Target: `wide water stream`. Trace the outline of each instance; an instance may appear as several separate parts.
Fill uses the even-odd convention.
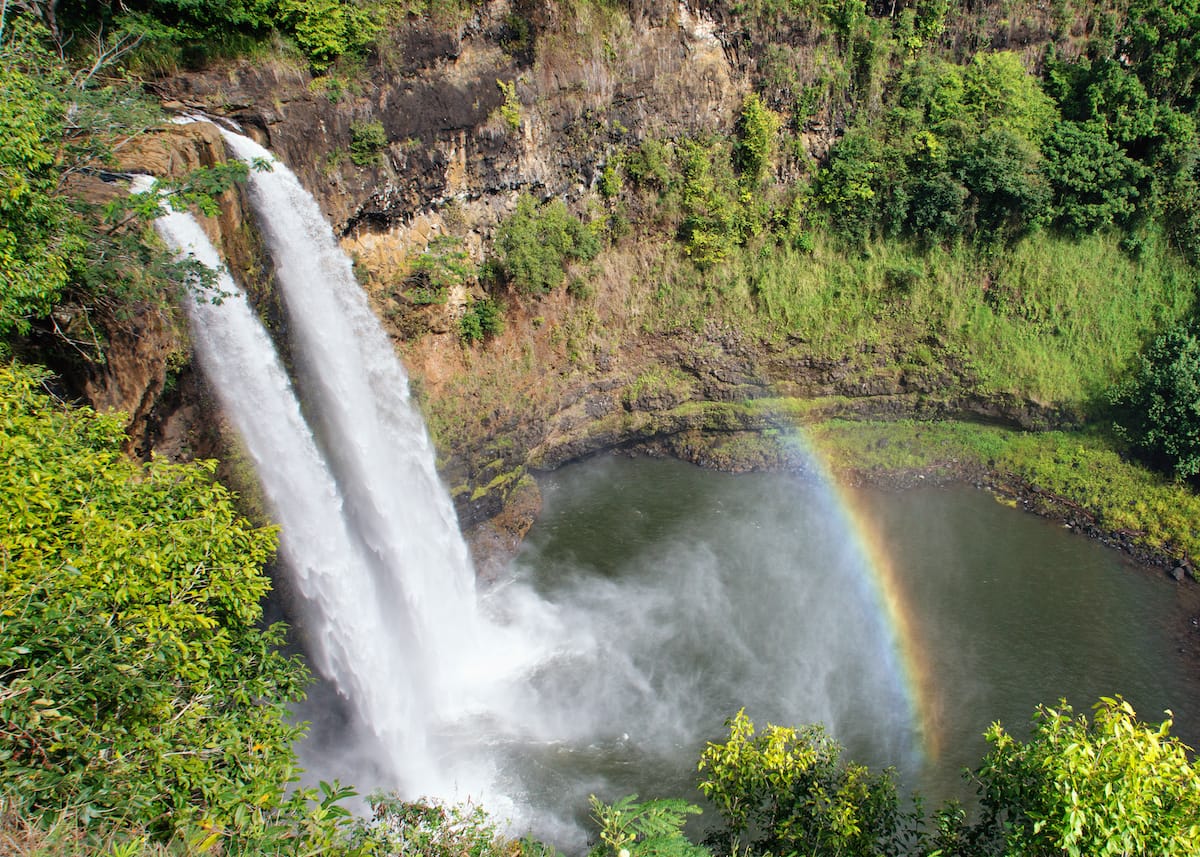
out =
[[[541,480],[545,508],[513,566],[515,586],[534,589],[565,640],[561,651],[537,670],[518,705],[528,719],[525,739],[504,741],[500,751],[507,790],[550,825],[539,832],[573,846],[571,830],[586,813],[587,794],[695,797],[696,765],[703,743],[726,735],[722,722],[743,706],[757,725],[823,722],[856,760],[899,768],[903,789],[918,788],[932,807],[947,797],[971,798],[960,769],[977,764],[986,747],[981,735],[993,719],[1024,735],[1035,705],[1065,699],[1084,712],[1101,696],[1124,695],[1147,721],[1172,708],[1178,734],[1195,747],[1200,733],[1200,676],[1179,651],[1178,636],[1187,623],[1182,587],[1059,525],[1006,507],[984,492],[965,486],[837,492],[815,477],[775,474],[732,475],[707,471],[676,461],[603,457],[563,468]],[[506,586],[484,598],[503,605]]]

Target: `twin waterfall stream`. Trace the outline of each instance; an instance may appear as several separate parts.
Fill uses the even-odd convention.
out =
[[[359,752],[371,761],[370,779],[411,796],[463,797],[486,788],[490,771],[473,772],[438,754],[436,730],[447,720],[461,715],[479,689],[520,664],[487,658],[505,650],[493,635],[503,633],[480,620],[470,559],[450,500],[436,473],[434,452],[420,415],[410,400],[407,377],[315,201],[286,167],[249,138],[221,129],[233,154],[246,161],[265,160],[273,169],[251,171],[248,193],[276,270],[292,343],[294,377],[289,377],[273,343],[197,221],[188,213],[169,212],[155,224],[171,248],[219,271],[220,300],[187,300],[192,340],[204,375],[254,462],[263,491],[281,531],[280,556],[300,599],[300,629],[306,656],[348,704],[370,745]],[[134,189],[147,190],[151,181],[140,177]]]

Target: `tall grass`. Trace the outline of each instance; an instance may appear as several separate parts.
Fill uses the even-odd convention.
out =
[[[1008,392],[1044,402],[1086,402],[1100,394],[1119,377],[1149,337],[1190,313],[1195,300],[1195,274],[1159,241],[1150,241],[1136,260],[1121,251],[1115,236],[1098,235],[1073,241],[1040,232],[997,254],[968,245],[922,251],[908,244],[881,241],[860,254],[847,254],[822,241],[810,255],[783,248],[743,252],[708,285],[723,298],[717,308],[724,318],[769,339],[799,338],[809,350],[827,358],[856,352],[865,344],[887,346],[899,359],[926,362],[931,351],[969,371],[982,392]],[[695,312],[697,307],[676,297],[673,309]]]

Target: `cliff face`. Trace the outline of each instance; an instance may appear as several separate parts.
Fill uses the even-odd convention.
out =
[[[57,309],[53,323],[69,337],[78,325],[92,325],[99,328],[89,331],[89,339],[101,344],[93,355],[62,369],[65,380],[97,410],[125,412],[130,453],[144,457],[153,452],[176,459],[215,455],[225,446],[219,439],[219,417],[210,407],[203,382],[192,368],[186,326],[178,307],[147,301],[108,311],[101,307],[87,313],[69,304]],[[216,128],[204,122],[181,126],[170,126],[136,139],[118,151],[112,173],[142,173],[164,178],[180,178],[198,168],[215,166],[226,159],[224,142]],[[246,227],[242,193],[234,189],[222,195],[218,217],[201,218],[204,226],[233,269],[246,273],[258,269],[255,233]],[[102,203],[129,192],[126,182],[103,180],[90,174],[74,178],[69,191],[93,203]]]
[[[617,7],[583,3],[569,13],[548,0],[495,0],[461,21],[407,20],[362,68],[342,67],[319,79],[286,60],[246,61],[159,81],[156,89],[168,106],[226,115],[276,152],[313,192],[357,263],[379,314],[389,324],[423,402],[461,518],[487,547],[512,547],[537,512],[536,488],[526,475],[605,448],[641,444],[721,467],[778,466],[784,451],[752,442],[740,453],[728,441],[830,415],[964,415],[1022,425],[1046,424],[1070,418],[1028,402],[974,395],[968,371],[942,359],[936,369],[906,361],[885,342],[832,358],[818,355],[801,339],[756,336],[693,303],[684,320],[673,321],[660,292],[681,273],[648,232],[625,236],[578,276],[587,294],[497,295],[505,305],[505,333],[484,345],[463,346],[456,323],[483,288],[472,279],[451,290],[445,304],[419,307],[404,295],[413,260],[439,235],[454,236],[475,262],[482,262],[492,231],[522,191],[563,200],[590,219],[613,213],[596,188],[608,160],[642,140],[728,135],[763,58],[762,45],[736,26],[726,4],[638,0]],[[1055,23],[1032,3],[1021,28],[998,18],[990,24],[996,38],[1031,55],[1045,47]],[[781,175],[826,152],[845,119],[829,106],[805,125],[804,152],[775,167]],[[803,60],[795,85],[819,80],[825,35],[799,27],[771,36]],[[150,379],[113,398],[141,415],[157,381]],[[148,368],[114,375],[161,377],[161,357],[140,356]],[[218,230],[226,237],[242,234],[235,204]],[[1060,51],[1071,51],[1069,28],[1060,34]]]
[[[306,69],[281,61],[236,63],[234,67],[178,76],[156,85],[167,103],[228,115],[283,158],[317,196],[336,230],[344,234],[392,227],[454,201],[487,209],[506,206],[508,192],[519,189],[577,201],[595,182],[609,155],[622,143],[637,139],[725,132],[747,84],[711,20],[681,4],[649,0],[626,12],[581,11],[567,23],[552,2],[521,10],[521,20],[537,29],[535,59],[533,33],[511,34],[516,9],[506,0],[494,0],[468,20],[442,27],[413,18],[393,33],[393,43],[350,78],[335,73],[315,80]],[[361,168],[349,158],[357,127],[376,120],[382,125],[388,144],[379,161]]]

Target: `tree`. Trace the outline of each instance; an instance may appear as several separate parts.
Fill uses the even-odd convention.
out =
[[[963,183],[970,192],[976,229],[984,238],[1010,240],[1018,237],[1044,220],[1050,193],[1038,169],[1038,152],[1025,140],[1008,130],[989,130],[965,150],[960,160],[960,173]]]
[[[102,361],[96,330],[108,327],[136,305],[165,305],[196,267],[178,264],[144,234],[161,204],[157,195],[117,198],[105,206],[92,204],[72,193],[72,185],[79,176],[110,170],[116,151],[163,121],[161,111],[131,80],[110,80],[108,65],[115,58],[100,44],[73,73],[46,45],[47,32],[25,16],[10,20],[0,46],[0,133],[6,144],[0,148],[0,272],[7,286],[0,290],[0,339],[24,335],[40,324],[71,344],[71,354]],[[172,205],[196,204],[210,214],[216,210],[215,198],[246,174],[245,167],[235,162],[204,169],[165,185]],[[61,330],[51,316],[52,309],[65,301],[77,303],[91,342],[81,342],[74,332]]]
[[[843,238],[853,244],[862,244],[876,232],[880,219],[879,188],[884,172],[883,155],[880,142],[866,130],[856,129],[847,132],[832,150],[829,162],[818,175],[815,184],[815,195],[828,211],[831,227]]]
[[[742,238],[742,219],[744,212],[739,199],[740,193],[732,176],[729,149],[717,141],[707,144],[690,138],[680,142],[676,149],[682,176],[682,200],[684,215],[679,232],[687,256],[701,268],[707,268],[724,260]]]
[[[1127,24],[1119,35],[1116,54],[1131,64],[1148,89],[1156,96],[1187,109],[1195,104],[1197,75],[1200,71],[1200,3],[1195,0],[1134,0],[1130,4]]]
[[[0,138],[5,142],[0,148],[0,271],[6,282],[0,293],[0,337],[29,331],[32,320],[47,315],[67,286],[74,257],[82,252],[84,245],[80,223],[58,191],[62,169],[59,162],[65,112],[63,99],[57,95],[53,79],[48,86],[43,76],[46,71],[61,79],[39,41],[36,30],[11,21],[0,47]]]
[[[168,836],[174,827],[207,818],[230,825],[250,808],[277,807],[294,765],[292,743],[300,729],[285,721],[285,703],[299,698],[306,673],[299,663],[277,652],[283,628],[263,625],[260,601],[270,585],[262,569],[274,550],[274,532],[253,527],[236,512],[232,496],[211,478],[214,463],[140,465],[123,456],[120,418],[58,408],[40,391],[41,375],[10,364],[0,370],[0,546],[0,783],[17,810],[52,816],[67,809],[83,820],[122,820]]]
[[[1170,735],[1171,714],[1157,727],[1139,722],[1130,704],[1119,698],[1103,698],[1095,707],[1091,722],[1062,701],[1058,708],[1038,707],[1029,741],[1020,742],[996,723],[986,733],[992,748],[975,775],[979,782],[983,816],[975,840],[986,844],[984,853],[1027,855],[1068,855],[1072,857],[1111,855],[1154,855],[1158,857],[1189,857],[1200,852],[1200,773],[1189,760],[1186,746]]]
[[[557,199],[541,206],[527,193],[518,198],[516,209],[497,229],[495,244],[501,266],[507,278],[520,290],[530,294],[545,293],[560,285],[565,277],[565,265],[572,260],[591,260],[599,250],[599,243],[589,229],[568,211],[564,203]]]
[[[1044,143],[1042,171],[1050,185],[1052,216],[1056,225],[1070,233],[1083,234],[1111,225],[1125,223],[1134,212],[1139,193],[1138,184],[1146,177],[1147,171],[1141,164],[1131,159],[1095,125],[1064,121],[1057,124]]]
[[[752,93],[745,97],[736,125],[737,138],[733,150],[733,162],[747,188],[753,190],[762,179],[770,160],[780,125],[779,118],[769,110],[759,95]]]
[[[659,799],[638,803],[636,795],[629,795],[608,806],[593,795],[590,799],[593,819],[600,828],[600,841],[589,851],[589,857],[711,857],[707,850],[690,842],[683,834],[682,829],[688,815],[701,814],[701,808],[678,799]]]
[[[1156,338],[1144,354],[1135,376],[1115,390],[1111,399],[1118,410],[1117,427],[1140,454],[1170,471],[1178,478],[1190,478],[1200,473],[1200,342],[1194,326],[1184,324]]]
[[[980,51],[966,68],[962,104],[978,129],[985,130],[1004,130],[1024,140],[1036,143],[1050,128],[1056,113],[1054,104],[1041,88],[1036,78],[1027,72],[1018,55],[1009,51],[984,52]]]
[[[841,760],[842,747],[815,724],[798,729],[769,725],[759,734],[743,710],[727,722],[731,735],[726,743],[708,743],[698,764],[704,775],[699,788],[716,806],[727,826],[716,842],[721,853],[789,854],[898,855],[915,828],[916,818],[900,811],[892,771],[875,774],[864,766]]]

